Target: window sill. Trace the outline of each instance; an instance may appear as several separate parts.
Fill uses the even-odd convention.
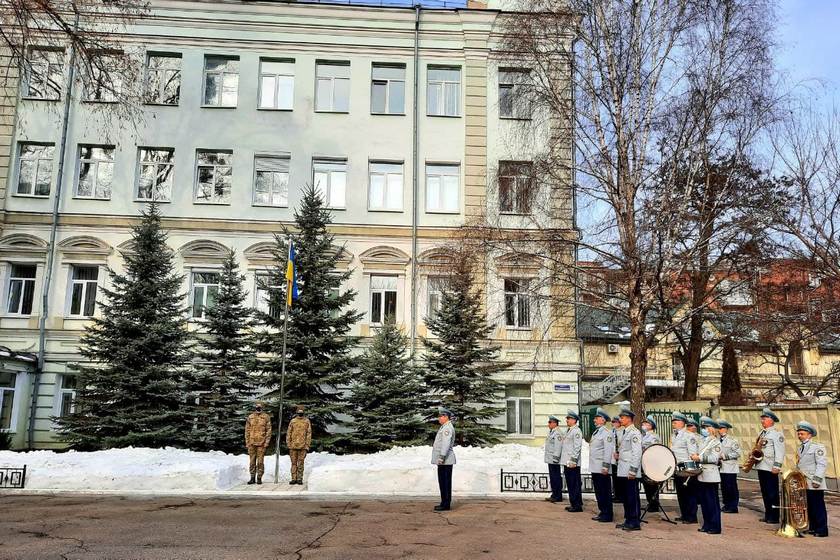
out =
[[[90,99],[86,99],[81,101],[83,102],[81,103],[90,104],[96,104],[115,105],[119,103],[119,101],[117,100],[102,100]]]
[[[436,115],[428,114],[425,116],[430,117],[436,118],[453,119],[459,119],[463,117],[460,115]]]
[[[426,210],[425,213],[427,214],[450,215],[460,215],[462,211],[458,210]]]
[[[112,200],[109,198],[87,197],[86,197],[74,195],[71,199],[78,200],[79,200],[102,201],[104,202]]]
[[[198,201],[194,200],[193,203],[197,205],[219,206],[230,206],[232,202],[218,202],[202,201]]]
[[[390,113],[374,112],[369,113],[373,116],[406,116],[406,113],[403,112],[399,113]]]
[[[532,120],[532,117],[521,117],[505,116],[501,116],[500,114],[499,119],[505,121],[523,121],[527,122]]]
[[[134,201],[136,203],[149,204],[147,203],[154,202],[160,204],[167,204],[171,203],[171,200],[151,199],[145,199],[135,198]]]
[[[142,104],[146,106],[161,107],[179,107],[179,103],[171,103],[149,102],[145,102]]]
[[[201,105],[200,108],[205,109],[236,109],[237,107],[236,105],[232,106],[216,105]]]
[[[369,213],[370,212],[381,213],[389,213],[394,214],[403,213],[406,211],[403,209],[392,209],[372,208],[368,208]]]
[[[89,321],[95,318],[97,316],[81,316],[65,315],[63,320],[78,321]]]
[[[49,98],[30,96],[21,96],[21,100],[24,101],[45,101],[56,102],[61,101],[61,98]]]
[[[527,212],[529,213],[508,212],[504,212],[500,211],[499,214],[501,216],[522,217],[529,217],[533,216],[533,213]]]
[[[262,107],[258,107],[257,110],[259,111],[274,112],[289,113],[293,112],[293,108],[282,108]]]
[[[19,314],[5,313],[1,315],[0,314],[0,318],[5,319],[18,319],[27,320],[38,315],[33,314]]]
[[[12,196],[15,197],[23,198],[44,199],[49,199],[51,195],[40,195],[20,193],[13,193]]]
[[[261,203],[252,203],[252,207],[271,208],[287,209],[289,208],[288,203],[284,205],[263,204]]]
[[[345,211],[348,209],[345,207],[338,207],[328,206],[324,206],[324,209],[328,210],[337,211]]]
[[[349,110],[347,111],[326,110],[316,110],[313,112],[323,114],[349,114]]]

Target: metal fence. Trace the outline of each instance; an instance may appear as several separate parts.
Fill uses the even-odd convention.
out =
[[[656,431],[663,445],[669,446],[672,434],[671,421],[672,410],[648,410],[646,414],[652,416],[656,424]],[[594,419],[597,407],[582,407],[580,411],[580,426],[585,439],[589,441],[595,428]],[[700,413],[696,412],[684,412],[686,417],[691,417],[699,422]]]
[[[520,472],[511,472],[500,469],[500,492],[529,493],[550,493],[550,483],[548,473]],[[587,493],[594,494],[594,488],[590,474],[586,474],[581,476],[582,482],[582,492]],[[676,494],[674,478],[670,478],[660,490],[660,494]],[[644,493],[643,486],[640,486],[640,494]]]
[[[26,466],[21,467],[0,467],[0,488],[10,488],[23,489],[25,485],[26,473]]]

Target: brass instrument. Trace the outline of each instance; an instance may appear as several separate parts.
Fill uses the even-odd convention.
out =
[[[802,472],[797,469],[785,473],[782,478],[782,490],[780,496],[781,506],[773,506],[781,509],[781,527],[775,534],[788,538],[797,537],[803,537],[802,533],[809,525],[806,490],[808,486],[807,479]]]
[[[755,465],[763,459],[764,455],[763,448],[768,441],[760,435],[759,435],[746,461],[742,467],[743,471],[746,473],[750,472]]]

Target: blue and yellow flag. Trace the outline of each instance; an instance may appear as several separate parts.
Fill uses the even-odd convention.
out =
[[[285,277],[287,282],[287,304],[290,308],[292,306],[292,302],[298,299],[298,286],[295,265],[295,249],[292,241],[290,239],[287,264]]]

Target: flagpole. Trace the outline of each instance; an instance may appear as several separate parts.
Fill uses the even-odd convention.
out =
[[[278,414],[278,426],[275,449],[275,463],[274,480],[275,484],[279,484],[279,463],[280,441],[282,432],[283,410],[285,390],[285,378],[287,347],[288,314],[289,308],[290,291],[292,288],[291,283],[287,280],[287,291],[285,299],[284,322],[282,349],[281,376],[280,395]],[[291,235],[287,239],[287,262],[287,268],[291,254]]]

